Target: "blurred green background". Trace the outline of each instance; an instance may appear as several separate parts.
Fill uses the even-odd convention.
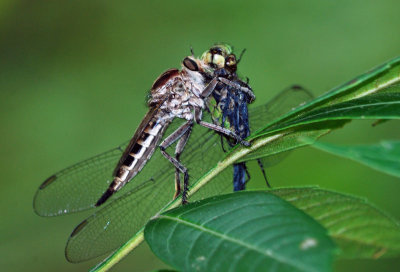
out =
[[[304,86],[319,95],[385,61],[400,55],[400,1],[206,1],[89,1],[1,0],[0,5],[0,89],[1,132],[0,153],[2,174],[0,196],[1,217],[0,232],[0,270],[5,271],[85,271],[99,260],[76,265],[66,262],[63,252],[66,241],[74,226],[91,213],[52,218],[42,218],[35,215],[32,208],[32,201],[35,191],[43,180],[60,169],[115,146],[128,139],[145,113],[145,95],[155,78],[167,68],[178,67],[185,56],[190,54],[190,45],[198,55],[217,41],[230,42],[238,51],[248,48],[240,65],[240,73],[247,76],[257,96],[256,104],[263,103],[289,85],[296,83]],[[349,161],[307,148],[294,152],[283,162],[267,170],[272,186],[317,185],[365,197],[395,217],[400,219],[400,180]],[[372,129],[370,121],[357,121],[327,136],[322,140],[338,143],[372,143],[382,139],[400,139],[400,123],[393,120]],[[165,267],[144,244],[115,267],[114,271],[144,271]],[[335,271],[399,271],[400,258],[374,261],[340,261],[335,264]],[[251,188],[264,187],[262,178],[255,172]]]

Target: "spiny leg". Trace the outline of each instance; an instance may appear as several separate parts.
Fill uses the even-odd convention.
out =
[[[214,77],[208,84],[205,88],[201,93],[201,98],[206,98],[210,96],[215,89],[218,83],[219,82],[220,82],[226,85],[234,88],[241,91],[246,94],[250,97],[252,101],[255,100],[255,96],[251,89],[243,86],[228,79],[221,77]]]
[[[215,89],[218,83],[218,78],[216,77],[214,77],[208,84],[200,94],[202,98],[208,98]]]
[[[188,173],[187,168],[182,165],[179,161],[179,156],[181,152],[182,152],[193,125],[193,121],[188,121],[181,126],[171,134],[159,145],[161,152],[165,158],[169,160],[175,167],[176,171],[178,171],[178,176],[176,173],[174,177],[179,179],[175,181],[175,186],[176,190],[174,198],[180,193],[180,183],[179,172],[184,173],[184,195],[182,197],[182,203],[186,202],[186,194],[185,187],[187,191],[188,177]],[[179,139],[183,138],[187,138],[182,141],[179,141],[176,148],[179,152],[177,158],[173,157],[165,151],[169,146]]]
[[[221,126],[206,122],[202,121],[199,121],[198,123],[203,126],[210,129],[214,130],[224,135],[234,139],[238,142],[247,147],[251,146],[251,145],[248,141],[244,140],[234,132]]]
[[[175,157],[177,161],[180,161],[180,156],[188,140],[192,130],[192,127],[190,127],[178,142],[175,151]],[[180,193],[180,172],[178,168],[175,168],[175,185],[176,191],[174,196],[174,200]],[[182,196],[182,200],[183,204],[185,204],[188,190],[188,178],[184,178],[184,188]]]
[[[244,140],[234,132],[221,126],[206,122],[205,122],[201,120],[202,116],[202,114],[201,110],[197,109],[194,110],[196,124],[197,123],[205,127],[213,130],[222,134],[226,136],[234,139],[238,142],[245,146],[249,147],[251,144],[248,142]]]
[[[230,80],[225,78],[219,77],[218,80],[219,81],[228,86],[230,86],[236,89],[241,91],[246,94],[250,97],[252,101],[255,100],[255,96],[251,89],[240,85],[240,84],[234,82]]]

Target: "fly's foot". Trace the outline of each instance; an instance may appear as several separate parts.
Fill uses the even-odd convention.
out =
[[[230,131],[230,135],[234,138],[235,138],[237,143],[239,143],[244,146],[249,147],[251,146],[251,143],[245,140],[236,134],[234,132]]]
[[[245,146],[248,147],[252,146],[251,145],[251,143],[245,140],[241,140],[240,143]]]

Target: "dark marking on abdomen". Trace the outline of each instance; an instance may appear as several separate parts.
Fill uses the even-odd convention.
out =
[[[138,154],[141,150],[142,149],[142,145],[141,145],[137,143],[136,142],[130,151],[130,153],[134,154]]]
[[[124,161],[123,164],[124,165],[129,167],[135,159],[135,158],[129,155],[128,155]]]

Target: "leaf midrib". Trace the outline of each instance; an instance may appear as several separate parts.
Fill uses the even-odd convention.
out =
[[[266,251],[237,239],[232,238],[222,233],[218,232],[197,224],[179,218],[166,215],[160,215],[157,219],[164,219],[173,221],[201,231],[222,239],[229,242],[238,244],[243,246],[249,249],[257,252],[263,255],[271,258],[285,265],[289,265],[297,269],[304,271],[310,271],[313,268],[300,266],[295,263],[291,262],[291,260],[284,257],[278,254],[274,254],[270,251]]]

